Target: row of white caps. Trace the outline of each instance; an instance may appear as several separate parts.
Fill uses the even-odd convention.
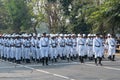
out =
[[[4,34],[1,36],[8,37],[19,37],[17,36],[22,37],[28,37],[33,36],[42,37],[43,35],[44,34],[39,34],[38,32],[37,36],[35,33],[31,34],[27,34],[26,33],[24,34],[20,34],[22,35],[18,34],[17,34],[13,33],[15,34]],[[51,37],[60,36],[66,36],[64,37],[69,36],[75,36],[77,35],[75,34],[46,34],[46,35]],[[89,35],[83,34],[78,34],[77,36],[84,36],[82,37],[89,36],[96,36],[96,34],[87,34]],[[111,36],[111,34],[107,34],[107,36]]]

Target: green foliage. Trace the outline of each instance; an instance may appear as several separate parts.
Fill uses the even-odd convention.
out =
[[[0,32],[12,33],[13,32],[36,32],[36,27],[38,26],[39,28],[40,23],[44,22],[49,24],[49,28],[51,32],[52,33],[56,33],[60,32],[65,33],[86,33],[86,34],[90,33],[94,33],[99,32],[102,34],[109,33],[114,33],[112,34],[119,33],[120,31],[120,0],[0,0]],[[32,22],[31,19],[34,19]],[[99,2],[102,1],[104,2]]]
[[[11,29],[15,31],[13,32],[18,32],[23,31],[20,29],[27,30],[30,26],[31,28],[31,15],[29,13],[29,9],[26,4],[25,0],[6,0],[5,3],[6,5],[5,6],[8,11],[10,15],[10,17],[12,21],[11,22],[12,24]]]
[[[8,14],[8,13],[5,8],[4,5],[3,1],[1,0],[0,1],[0,32],[5,32],[3,30],[7,29],[7,25],[9,21],[10,20],[7,20],[9,15]]]
[[[88,5],[88,3],[84,2],[81,0],[71,0],[69,1],[67,0],[65,3],[64,0],[61,1],[63,1],[62,6],[62,8],[64,12],[64,17],[65,15],[67,19],[68,18],[70,21],[69,26],[68,24],[67,32],[71,31],[73,33],[87,33],[85,34],[89,33],[89,29],[92,27],[90,25],[86,23],[86,16],[87,16],[86,12],[86,8]],[[71,9],[69,9],[69,7],[71,4]]]
[[[88,21],[87,22],[91,24],[91,26],[92,24],[94,29],[91,31],[95,32],[99,32],[98,31],[102,33],[102,34],[107,33],[114,33],[112,34],[119,32],[116,30],[119,30],[119,23],[120,19],[119,15],[120,11],[120,1],[118,0],[106,0],[104,3],[99,6],[94,7],[97,9],[95,11],[91,12],[91,13],[88,17]]]
[[[72,3],[73,0],[60,0],[61,8],[64,12],[63,14],[67,16],[71,15],[70,14],[69,7]]]

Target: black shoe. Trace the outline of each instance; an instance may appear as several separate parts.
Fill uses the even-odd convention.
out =
[[[48,64],[48,57],[45,58],[46,62],[45,60],[47,66]]]
[[[95,63],[96,66],[99,66],[97,65],[99,64]]]
[[[98,63],[100,64],[101,67],[102,65],[102,63]]]
[[[115,61],[115,55],[113,55],[112,61]]]
[[[55,62],[57,62],[57,59],[55,57]]]
[[[67,58],[68,63],[69,62],[69,58]]]
[[[108,56],[108,59],[111,60],[112,60],[111,56]]]
[[[53,58],[52,60],[51,60],[53,64],[54,62]]]
[[[113,59],[112,61],[117,61]]]
[[[96,66],[98,65],[97,62],[97,58],[95,58],[95,62]]]
[[[42,64],[44,67],[44,58],[42,58]]]

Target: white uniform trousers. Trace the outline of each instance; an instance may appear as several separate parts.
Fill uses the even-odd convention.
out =
[[[40,48],[36,48],[36,59],[41,59],[41,49]]]
[[[94,48],[95,58],[100,57],[102,57],[102,52],[100,47],[96,47]]]
[[[4,47],[4,51],[3,54],[6,59],[7,57],[7,51],[6,53],[7,49],[8,48]]]
[[[85,44],[84,49],[84,55],[87,55],[87,49],[88,51],[87,47],[88,48]]]
[[[57,46],[56,50],[57,48],[57,55],[60,55],[61,53],[61,51],[60,46]]]
[[[87,46],[87,55],[88,57],[92,57],[93,55],[93,46]]]
[[[41,47],[41,57],[43,58],[44,57],[48,57],[48,49],[50,48],[46,47]]]
[[[3,57],[4,56],[3,52],[4,54],[4,48],[5,47],[1,46],[1,50],[0,54],[1,52],[1,57]]]
[[[62,52],[59,53],[60,57],[66,56],[65,55],[66,51],[66,47],[60,47],[60,51]]]
[[[115,47],[109,47],[108,50],[108,56],[110,56],[115,55],[116,51]]]
[[[80,56],[84,56],[85,54],[85,49],[84,45],[78,45],[78,55]]]
[[[21,47],[16,47],[15,50],[15,59],[17,60],[21,60]]]
[[[6,52],[7,58],[10,58],[10,47],[6,47]]]
[[[101,50],[102,55],[104,55],[105,49],[104,45],[103,47],[102,45]]]
[[[15,58],[15,47],[11,47],[10,50],[10,58],[13,58],[11,59]]]
[[[70,46],[66,46],[66,50],[67,48],[66,53],[67,59],[69,56],[73,56],[72,51],[72,47]]]
[[[57,58],[57,49],[56,48],[52,48],[50,49],[51,53],[50,55],[51,59]]]
[[[77,54],[77,48],[78,47],[74,46],[72,48],[72,54],[75,56],[77,56],[78,52]]]
[[[22,46],[21,49],[21,55],[22,59],[25,59],[25,55],[24,46]]]
[[[30,48],[28,47],[26,47],[24,48],[25,52],[25,59],[30,59]]]
[[[0,44],[0,57],[2,53],[2,46]]]
[[[37,55],[36,57],[37,52],[36,51],[36,47],[31,47],[31,54],[33,55],[31,55],[33,59],[36,59]]]

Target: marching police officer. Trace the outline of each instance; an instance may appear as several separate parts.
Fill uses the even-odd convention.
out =
[[[46,37],[46,33],[43,33],[43,35],[40,40],[41,47],[40,45],[41,49],[41,53],[42,61],[42,65],[44,65],[44,62],[47,66],[48,64],[48,54],[49,44],[49,40],[47,36]]]
[[[15,55],[16,63],[20,64],[21,58],[21,49],[22,43],[20,37],[20,35],[16,35],[15,44]]]
[[[115,57],[116,49],[116,42],[114,38],[112,37],[114,36],[109,34],[108,36],[109,36],[107,40],[108,46],[108,59],[114,61],[115,61]]]
[[[81,63],[84,63],[85,50],[85,47],[86,43],[84,39],[82,34],[78,34],[77,42],[78,50],[79,59]]]
[[[102,58],[102,53],[101,49],[102,45],[102,40],[100,38],[99,34],[96,34],[96,36],[93,40],[93,49],[95,56],[95,63],[96,65],[100,64],[102,67],[102,62],[101,64]],[[99,63],[97,63],[97,58],[99,61]]]
[[[92,58],[93,56],[93,40],[90,33],[89,35],[88,33],[88,37],[86,41],[87,51],[87,55],[90,61],[91,60],[94,58]]]
[[[51,48],[50,54],[51,52],[51,57],[53,63],[54,61],[57,62],[57,48],[56,50],[58,43],[57,45],[57,40],[55,35],[52,35],[50,42],[50,48],[51,46],[50,50]]]

